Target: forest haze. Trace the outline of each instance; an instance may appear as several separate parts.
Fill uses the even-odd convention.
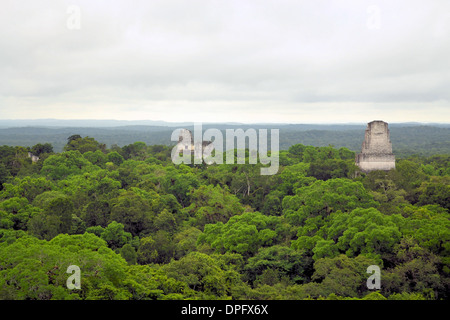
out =
[[[82,121],[60,121],[43,120],[25,121],[12,121],[2,120],[0,124],[0,145],[19,146],[32,146],[39,143],[51,143],[55,152],[62,152],[69,136],[75,134],[92,137],[109,147],[116,145],[122,147],[138,141],[144,142],[149,145],[171,145],[175,144],[170,139],[172,131],[176,128],[193,129],[193,123],[179,123],[157,122],[151,123],[135,121]],[[227,129],[268,129],[275,128],[280,130],[280,149],[286,150],[291,146],[298,143],[314,146],[325,146],[332,145],[337,148],[344,147],[359,153],[367,124],[258,124],[254,125],[244,124],[224,124],[203,124],[203,129],[216,128],[224,132]],[[397,156],[450,154],[450,124],[443,124],[398,123],[400,124],[390,124],[391,139],[394,152]]]

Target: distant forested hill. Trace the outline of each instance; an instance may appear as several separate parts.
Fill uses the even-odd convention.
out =
[[[394,126],[390,128],[390,135],[394,153],[400,157],[410,156],[415,154],[424,156],[438,154],[446,154],[450,153],[450,128],[444,128],[428,126],[422,126],[400,127]],[[337,148],[344,147],[357,152],[361,151],[361,145],[364,138],[365,127],[361,129],[337,130],[310,130],[301,132],[294,129],[281,131],[280,136],[280,149],[286,149],[291,145],[297,143],[301,143],[305,145],[322,146],[332,145]]]
[[[114,144],[122,146],[141,141],[149,145],[161,144],[166,145],[175,144],[170,139],[175,127],[163,126],[133,125],[127,126],[122,125],[114,127],[35,127],[13,127],[0,129],[0,145],[21,146],[32,146],[38,143],[52,143],[55,152],[60,152],[67,142],[67,138],[74,134],[92,137],[110,147]],[[283,125],[271,124],[251,125],[229,124],[212,124],[203,126],[203,130],[213,127],[225,132],[225,129],[236,129],[241,128],[245,130],[249,128],[260,129],[265,128],[269,129],[280,128],[280,149],[285,150],[294,144],[301,143],[305,145],[322,146],[332,145],[337,148],[344,147],[359,153],[364,136],[365,125],[325,125],[301,124]],[[390,125],[391,139],[393,145],[394,153],[399,157],[409,156],[414,154],[426,156],[437,154],[450,154],[450,126],[445,125],[393,124]],[[193,126],[182,126],[191,130]]]

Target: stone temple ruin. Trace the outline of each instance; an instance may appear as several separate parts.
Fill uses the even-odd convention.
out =
[[[190,150],[190,153],[194,155],[194,158],[202,159],[203,155],[211,155],[214,148],[214,144],[210,141],[205,141],[194,143],[193,140],[193,136],[191,131],[186,129],[181,129],[179,135],[179,140],[177,146],[177,152],[180,153],[184,150]]]
[[[40,158],[39,157],[35,155],[30,152],[28,152],[28,157],[32,159],[30,160],[34,163],[40,160]]]
[[[387,171],[395,168],[395,157],[392,151],[392,145],[390,139],[390,135],[387,122],[376,120],[368,123],[365,133],[365,138],[362,144],[362,148],[361,153],[357,154],[355,159],[356,165],[362,170],[360,171],[367,173],[376,170],[383,170]]]

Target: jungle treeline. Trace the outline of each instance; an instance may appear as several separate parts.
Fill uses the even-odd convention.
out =
[[[355,152],[345,147],[318,146],[296,143],[280,151],[280,167],[277,175],[260,175],[261,164],[175,165],[171,160],[171,146],[138,142],[121,146],[102,143],[91,137],[74,134],[67,139],[62,151],[58,152],[45,140],[32,146],[0,146],[0,299],[18,300],[31,299],[130,300],[161,299],[343,299],[434,300],[449,299],[450,273],[450,184],[449,153],[397,157],[396,168],[388,172],[376,171],[364,175],[354,164]],[[67,267],[77,265],[81,271],[81,288],[71,290],[67,289]],[[372,290],[367,287],[367,267],[377,265],[381,272],[381,289]],[[38,161],[30,161],[29,152],[39,157]]]

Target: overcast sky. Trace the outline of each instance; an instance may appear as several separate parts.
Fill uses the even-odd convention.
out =
[[[390,122],[450,122],[450,0],[370,0],[307,0],[148,0],[144,1],[56,0],[1,0],[0,23],[0,119],[32,119],[49,118],[72,119],[164,120],[169,121],[331,123],[382,120]]]

